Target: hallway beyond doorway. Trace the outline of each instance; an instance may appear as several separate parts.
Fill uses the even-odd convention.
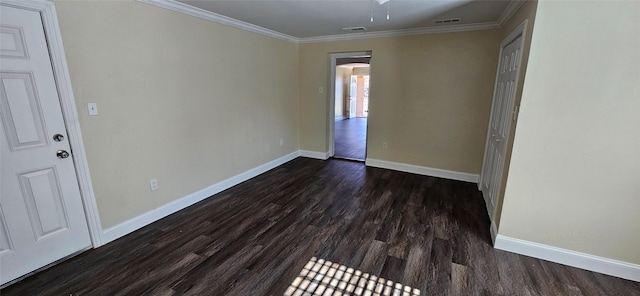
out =
[[[344,119],[335,121],[335,148],[334,157],[360,160],[364,161],[366,152],[366,140],[367,118],[356,117],[358,118]]]

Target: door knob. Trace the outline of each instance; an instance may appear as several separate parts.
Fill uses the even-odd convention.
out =
[[[58,158],[62,159],[67,158],[69,157],[69,153],[67,151],[63,150],[58,150],[56,154]]]
[[[64,136],[61,134],[55,134],[53,137],[54,141],[61,142],[63,139],[64,141]]]

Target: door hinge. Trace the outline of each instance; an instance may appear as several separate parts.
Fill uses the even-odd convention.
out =
[[[519,110],[519,106],[515,106],[513,113],[513,121],[516,121],[518,116]]]

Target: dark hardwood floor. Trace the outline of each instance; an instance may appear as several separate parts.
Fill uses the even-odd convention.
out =
[[[349,119],[346,119],[335,121],[334,137],[335,141],[334,157],[335,157],[359,160],[364,160],[366,151],[366,140],[367,118],[353,118]]]
[[[337,160],[324,161],[299,158],[97,249],[91,250],[6,288],[0,292],[4,296],[19,295],[337,295],[390,295],[401,290],[410,296],[423,295],[640,295],[640,283],[630,281],[497,250],[490,245],[489,222],[482,199],[474,184],[367,167],[359,163]]]

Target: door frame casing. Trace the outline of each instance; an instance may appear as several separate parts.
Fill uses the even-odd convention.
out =
[[[522,23],[515,28],[500,44],[500,51],[498,57],[498,62],[496,72],[490,117],[487,129],[487,134],[485,142],[485,150],[483,156],[483,162],[478,181],[478,188],[482,193],[482,184],[484,183],[484,179],[489,177],[484,175],[487,158],[487,154],[491,138],[491,123],[494,116],[496,116],[494,113],[495,101],[498,84],[498,78],[500,74],[500,66],[502,62],[502,55],[505,48],[507,46],[521,35],[521,51],[523,48],[526,34],[528,19],[525,19]],[[514,119],[514,111],[518,107],[515,97],[510,111],[506,133],[507,138],[505,142],[503,155],[505,159],[502,166],[498,168],[498,180],[501,180],[504,172],[504,166],[506,163],[506,151],[508,148],[508,144],[511,140],[510,136],[511,128],[511,123]],[[494,216],[498,200],[496,196],[496,202],[491,209],[483,193],[483,197],[488,214],[491,221],[491,230],[492,240],[495,241],[495,237],[497,233],[496,225],[494,223]],[[522,66],[522,55],[520,53],[516,75],[516,80],[514,84],[514,96],[516,96],[518,88],[522,82],[519,79]],[[501,182],[498,182],[497,195],[499,195],[502,186]]]
[[[327,96],[327,102],[328,100],[327,109],[328,137],[327,141],[328,151],[328,157],[333,157],[335,152],[335,86],[337,59],[342,58],[365,57],[372,57],[372,50],[366,51],[355,51],[349,52],[329,53],[329,71],[328,86],[325,88],[328,89]]]
[[[41,0],[2,0],[2,5],[27,10],[35,11],[40,14],[45,34],[60,104],[70,146],[72,151],[71,155],[74,162],[75,170],[92,244],[94,248],[101,246],[103,242],[102,236],[103,232],[91,179],[76,106],[66,59],[65,55],[55,6],[53,2]]]

